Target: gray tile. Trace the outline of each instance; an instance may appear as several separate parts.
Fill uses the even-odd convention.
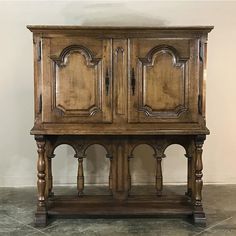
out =
[[[0,188],[0,194],[1,192],[0,201],[0,211],[4,211],[6,215],[8,215],[16,219],[20,219],[20,221],[26,224],[32,223],[33,221],[34,214],[36,203],[36,189],[31,187],[32,188]]]
[[[34,233],[37,231],[32,228],[22,224],[12,219],[5,215],[0,215],[0,236],[10,236],[12,235],[16,236],[20,236]]]
[[[143,219],[93,219],[63,220],[57,220],[58,224],[53,227],[49,229],[44,230],[44,232],[50,235],[98,235],[116,235],[147,235],[145,236],[154,235],[173,235],[173,228],[177,235],[191,235],[191,228],[184,220],[176,219],[163,220],[161,219],[148,219]]]
[[[47,236],[47,234],[42,232],[37,231],[38,232],[31,233],[23,236]]]
[[[235,236],[236,234],[236,230],[219,230],[211,229],[213,230],[208,230],[198,235],[201,236]]]
[[[33,224],[34,218],[34,213],[36,206],[36,188],[0,188],[0,235],[35,235],[52,235],[59,236],[74,235],[119,236],[119,235],[126,236],[140,235],[149,236],[158,235],[163,236],[176,235],[186,236],[201,235],[236,235],[236,203],[235,199],[236,191],[236,185],[218,186],[204,186],[203,193],[203,201],[204,207],[207,217],[207,228],[197,227],[193,225],[184,219],[168,219],[156,218],[120,219],[56,219],[46,228],[35,229]],[[185,186],[165,186],[164,192],[183,194],[185,191]],[[76,189],[73,187],[57,187],[56,192],[60,194],[76,194]],[[107,188],[95,190],[89,187],[86,190],[88,194],[99,194]],[[133,189],[136,193],[143,192],[143,189],[134,189]],[[146,192],[152,192],[153,188],[146,188]],[[223,220],[230,218],[230,220]]]
[[[231,216],[233,217],[227,218],[225,220],[217,222],[217,223],[208,229],[207,229],[202,233],[199,235],[218,235],[216,236],[225,235],[235,236],[236,234],[236,217],[234,216],[235,217]]]

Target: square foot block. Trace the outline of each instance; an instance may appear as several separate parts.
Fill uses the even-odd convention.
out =
[[[47,213],[35,213],[35,227],[46,227],[48,223],[48,218]]]
[[[193,216],[193,221],[194,225],[204,227],[206,227],[206,217],[204,212],[200,212],[202,213],[194,213]]]

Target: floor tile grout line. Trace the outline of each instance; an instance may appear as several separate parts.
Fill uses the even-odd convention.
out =
[[[42,233],[46,235],[49,235],[44,232],[34,227],[24,223],[8,215],[4,215],[7,217],[25,226],[29,228],[34,229],[34,230]]]
[[[42,232],[41,230],[40,232],[44,233],[45,235],[49,235],[45,232],[44,232],[45,230],[50,229],[60,224],[61,223],[55,223],[55,224],[47,226],[48,227],[43,228]],[[27,236],[31,236],[37,233],[38,232],[34,232],[34,233],[26,235]],[[38,228],[32,227],[36,229]]]
[[[41,232],[45,234],[45,235],[49,235],[45,232],[44,233],[45,230],[50,229],[60,224],[61,223],[55,223],[55,224],[48,226],[42,229],[44,230],[40,231]],[[38,232],[35,232],[33,233],[25,236],[31,236],[37,233]],[[37,229],[36,227],[35,229]]]
[[[26,235],[24,236],[32,236],[36,234],[37,233],[39,232],[37,231],[34,232]],[[41,232],[40,231],[40,233],[41,233]],[[47,233],[47,235],[48,235],[48,234]]]
[[[233,216],[230,217],[219,222],[205,229],[200,232],[193,235],[194,236],[199,235],[209,230],[210,229],[211,229],[229,220],[233,218]]]
[[[48,229],[50,229],[54,227],[59,225],[61,223],[55,223],[52,225],[50,225],[42,229],[44,230],[41,231],[44,231]]]

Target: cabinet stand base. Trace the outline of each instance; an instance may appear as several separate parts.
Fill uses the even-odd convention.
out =
[[[47,218],[52,216],[83,217],[144,217],[177,216],[192,217],[195,224],[202,225],[206,225],[206,220],[201,201],[202,181],[202,161],[201,157],[202,151],[202,147],[205,135],[195,135],[147,136],[45,136],[36,136],[39,157],[38,162],[38,210],[35,223],[36,226],[45,226],[47,223]],[[52,160],[55,148],[61,144],[65,143],[72,146],[75,151],[75,157],[78,163],[77,184],[77,194],[74,196],[59,196],[53,194]],[[182,145],[186,151],[185,155],[188,160],[187,194],[179,195],[167,195],[163,194],[163,179],[161,162],[165,155],[164,153],[167,147],[173,143]],[[110,162],[108,186],[106,187],[107,195],[86,195],[84,192],[84,178],[83,161],[86,156],[86,151],[89,146],[96,143],[103,146],[107,152],[106,157]],[[134,195],[132,191],[132,182],[130,170],[130,163],[134,157],[133,150],[140,144],[147,144],[151,146],[154,152],[153,156],[156,167],[153,177],[155,181],[155,185],[153,185],[153,194],[147,195]]]

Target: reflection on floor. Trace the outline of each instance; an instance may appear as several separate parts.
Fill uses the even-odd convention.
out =
[[[15,235],[25,236],[30,235],[53,235],[57,236],[76,235],[98,236],[102,235],[109,236],[116,236],[120,235],[125,236],[139,235],[146,236],[154,236],[158,235],[165,236],[170,236],[211,235],[222,236],[229,235],[236,236],[236,185],[206,185],[203,190],[204,208],[207,215],[207,228],[196,227],[184,219],[165,219],[159,218],[117,219],[57,219],[53,221],[45,228],[35,228],[33,223],[34,219],[34,214],[36,203],[36,189],[31,187],[23,188],[0,188],[0,236]],[[70,187],[58,187],[54,189],[56,194],[67,194],[76,193],[76,188]],[[186,187],[180,186],[166,186],[164,191],[180,194],[184,193]],[[99,188],[95,190],[87,186],[84,193],[98,194],[103,193],[105,189]],[[154,188],[141,188],[133,188],[136,193],[151,192]]]

